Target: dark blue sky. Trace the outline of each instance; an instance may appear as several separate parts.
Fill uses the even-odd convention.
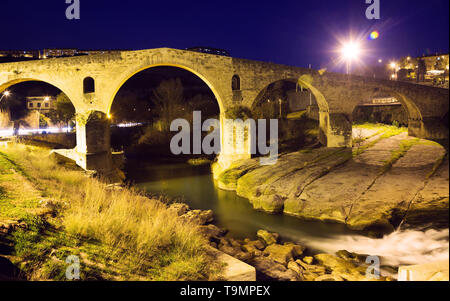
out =
[[[81,19],[70,21],[65,18],[66,0],[1,0],[0,5],[2,35],[0,41],[0,49],[80,48],[85,49],[140,49],[160,47],[182,48],[203,45],[229,50],[232,56],[300,66],[329,67],[336,54],[332,52],[339,46],[334,36],[347,37],[350,30],[359,33],[374,29],[380,31],[380,38],[374,41],[364,40],[366,48],[372,52],[368,61],[380,58],[390,59],[406,55],[420,55],[424,53],[449,52],[449,0],[381,0],[381,20],[375,21],[365,19],[366,0],[271,0],[243,0],[239,1],[193,0],[188,1],[162,0],[131,0],[125,1],[81,0]]]

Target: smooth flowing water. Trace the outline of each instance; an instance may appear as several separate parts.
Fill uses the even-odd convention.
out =
[[[396,231],[379,239],[370,238],[359,232],[349,230],[344,225],[301,220],[297,218],[280,214],[274,215],[254,210],[247,199],[237,196],[235,192],[225,191],[218,189],[214,182],[209,166],[192,166],[184,163],[168,164],[147,163],[140,161],[128,161],[127,168],[127,173],[129,180],[134,182],[135,186],[152,193],[163,193],[171,197],[181,197],[193,209],[212,209],[215,216],[215,224],[229,230],[230,235],[236,238],[255,238],[257,230],[264,229],[278,233],[285,239],[306,245],[313,252],[320,252],[333,253],[342,249],[363,254],[376,255],[382,257],[382,265],[397,266],[403,264],[416,264],[449,258],[449,233],[448,229],[438,231],[434,230],[423,231],[415,230]]]

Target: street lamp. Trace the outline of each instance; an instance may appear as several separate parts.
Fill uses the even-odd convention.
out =
[[[395,79],[396,78],[397,68],[397,64],[395,62],[391,62],[390,64],[390,68],[393,69],[392,79]]]
[[[353,42],[349,42],[345,44],[344,44],[342,48],[341,49],[341,53],[343,58],[346,62],[346,73],[349,74],[350,70],[351,62],[359,57],[361,51],[360,46],[358,43]]]
[[[10,94],[10,92],[6,90],[7,91],[4,91],[1,98],[0,99],[0,103],[2,101],[4,97],[8,97]]]

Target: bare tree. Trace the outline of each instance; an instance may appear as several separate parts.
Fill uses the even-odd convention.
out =
[[[162,124],[163,130],[168,131],[170,127],[170,123],[175,119],[183,115],[183,102],[184,98],[183,93],[183,86],[181,81],[178,77],[177,79],[171,79],[162,81],[159,85],[153,92],[152,102],[155,104],[159,113]]]

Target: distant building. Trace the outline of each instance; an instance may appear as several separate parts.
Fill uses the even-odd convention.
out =
[[[44,49],[40,58],[45,59],[45,58],[64,57],[70,57],[84,55],[110,54],[113,53],[119,52],[124,50],[82,50],[74,48],[55,48],[51,49]]]
[[[201,46],[197,47],[188,48],[185,50],[210,54],[224,56],[230,56],[230,54],[228,51],[221,49],[214,48],[208,47],[204,47]]]
[[[449,54],[438,54],[434,55],[428,55],[415,58],[409,57],[404,57],[399,60],[397,75],[398,80],[409,81],[407,80],[414,81],[429,85],[444,87],[448,88],[449,74]]]
[[[56,100],[54,97],[48,96],[35,96],[31,97],[27,97],[26,99],[27,105],[27,109],[30,110],[38,110],[43,113],[47,113],[48,112],[52,109],[54,109],[54,104]]]
[[[23,58],[39,58],[39,50],[0,50],[0,57]]]

